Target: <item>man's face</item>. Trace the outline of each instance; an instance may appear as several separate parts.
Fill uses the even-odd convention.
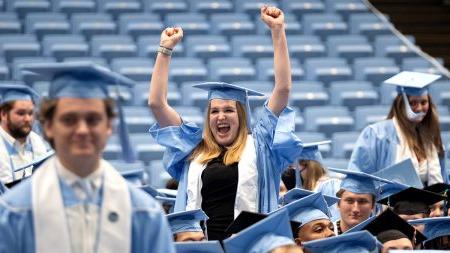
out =
[[[2,120],[2,126],[13,138],[18,139],[24,138],[28,136],[28,135],[32,129],[33,124],[34,120],[34,103],[30,100],[18,100],[14,102],[13,107],[9,112],[2,112],[1,118]]]
[[[301,245],[301,243],[324,238],[335,236],[334,232],[334,228],[333,224],[330,220],[326,219],[318,219],[320,220],[315,220],[307,223],[302,226],[299,231],[296,239],[295,240],[298,245]]]
[[[44,128],[47,137],[53,141],[54,147],[58,155],[64,159],[68,160],[92,158],[100,158],[108,138],[112,132],[112,122],[107,116],[104,101],[99,99],[60,98],[57,103],[55,112],[52,120],[45,123]]]
[[[351,228],[365,220],[370,217],[371,213],[372,213],[374,208],[373,197],[371,194],[358,194],[347,191],[344,191],[341,196],[341,198],[338,203],[339,208],[341,217],[341,222],[345,224],[349,228]]]
[[[387,253],[391,250],[413,250],[413,246],[411,241],[409,239],[405,238],[401,238],[401,239],[386,241],[383,245],[382,253]]]
[[[199,231],[195,232],[187,231],[189,232],[181,232],[176,234],[175,237],[175,241],[177,242],[196,241],[202,241],[206,239],[204,235],[204,233]]]
[[[406,221],[411,220],[421,219],[426,217],[426,215],[422,213],[417,213],[419,214],[406,215],[408,214],[399,214],[399,217]],[[423,233],[425,225],[423,224],[414,224],[413,227],[422,233]]]

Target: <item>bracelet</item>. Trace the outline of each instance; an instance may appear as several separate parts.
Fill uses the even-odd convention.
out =
[[[157,52],[165,55],[170,56],[172,55],[172,50],[162,46],[159,46],[158,50],[157,51]]]

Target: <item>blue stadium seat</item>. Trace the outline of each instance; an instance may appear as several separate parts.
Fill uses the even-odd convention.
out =
[[[349,162],[348,159],[338,158],[326,158],[323,160],[323,164],[327,167],[338,168],[343,169],[347,169],[348,163]],[[327,171],[328,176],[332,178],[343,178],[344,176],[344,175],[336,173],[329,171]]]
[[[304,14],[313,13],[323,13],[325,10],[325,6],[323,2],[322,1],[308,0],[282,0],[282,8],[287,12],[289,12],[295,15],[300,19]]]
[[[109,160],[109,161],[114,168],[127,180],[127,182],[133,185],[140,186],[146,184],[146,181],[148,181],[148,177],[146,168],[145,164],[141,161],[136,161],[132,163],[127,162],[123,160]]]
[[[351,60],[358,57],[365,57],[372,56],[374,51],[371,44],[367,40],[367,38],[361,35],[334,35],[328,37],[326,42],[328,50],[328,56],[333,57],[341,57],[346,59]]]
[[[94,0],[54,0],[54,11],[60,13],[65,13],[69,15],[71,15],[75,13],[82,13],[95,12],[96,10],[96,1]]]
[[[110,15],[105,13],[74,13],[71,17],[72,26],[73,30],[73,33],[78,33],[83,35],[87,38],[90,38],[91,36],[103,34],[115,34],[117,29],[117,25],[112,19]]]
[[[55,57],[59,62],[66,58],[70,57],[89,56],[89,44],[85,40],[83,36],[78,34],[74,35],[45,35],[42,41],[43,51],[43,56],[51,57]]]
[[[441,135],[442,141],[446,151],[447,155],[447,159],[450,159],[450,151],[449,153],[450,147],[450,131],[446,130],[448,131],[441,131]],[[449,163],[448,165],[450,165]]]
[[[356,58],[353,63],[354,75],[355,80],[366,80],[371,82],[378,87],[383,81],[396,74],[400,72],[400,68],[396,64],[394,60],[390,58],[372,57],[366,58]]]
[[[6,63],[3,58],[0,58],[0,80],[9,80],[10,74],[9,68],[7,64]]]
[[[8,12],[10,13],[0,13],[0,34],[16,34],[21,33],[21,23],[19,19],[17,17],[16,13],[12,12]]]
[[[364,13],[369,11],[368,7],[360,0],[326,0],[326,6],[327,12],[333,13],[337,13],[341,15],[347,20],[349,15],[351,14],[360,13]]]
[[[193,35],[186,38],[186,52],[188,57],[198,57],[203,59],[207,59],[215,57],[227,57],[231,55],[231,47],[225,37],[220,35]]]
[[[160,42],[160,35],[145,35],[143,36],[139,36],[137,41],[138,47],[138,56],[153,59],[156,57],[158,46],[159,48]],[[177,45],[173,50],[172,58],[184,57],[185,53],[185,49],[182,42],[181,42],[177,44]]]
[[[360,134],[360,132],[341,132],[337,133],[332,134],[332,148],[333,158],[350,158],[350,156],[353,150],[355,143],[358,138]]]
[[[41,46],[34,35],[28,34],[15,34],[11,35],[0,35],[0,49],[3,57],[5,58],[7,62],[11,62],[13,58],[20,57],[39,56],[40,54]]]
[[[34,82],[37,81],[48,80],[48,77],[40,75],[33,74],[29,72],[22,72],[20,69],[23,64],[30,63],[34,63],[57,62],[55,61],[57,60],[52,57],[18,57],[13,60],[12,67],[12,76],[14,80],[21,80],[30,85]]]
[[[260,13],[260,8],[265,5],[274,6],[278,6],[278,5],[277,1],[271,0],[267,1],[259,0],[248,0],[244,1],[234,1],[235,3],[235,8],[237,13],[245,13],[251,15],[259,15]]]
[[[153,160],[155,161],[151,161],[148,167],[147,172],[149,175],[149,182],[152,187],[157,188],[164,188],[166,183],[171,177],[166,171],[163,164],[162,160]]]
[[[318,35],[324,38],[330,35],[335,35],[346,34],[348,31],[348,27],[347,23],[343,22],[341,16],[337,14],[304,14],[302,17],[302,22],[304,29],[306,35]]]
[[[206,91],[196,88],[192,87],[192,85],[200,83],[201,82],[197,82],[193,81],[194,82],[182,82],[180,86],[180,90],[182,95],[181,98],[181,103],[184,105],[191,106],[195,106],[201,108],[206,108],[208,104],[208,94]]]
[[[439,105],[441,106],[437,106],[438,115],[439,115],[440,126],[441,130],[448,129],[450,129],[450,112],[448,108],[448,106],[444,105]]]
[[[273,87],[273,82],[267,81],[237,81],[239,82],[235,82],[235,84],[253,90],[257,91],[264,94],[266,96],[253,96],[249,97],[249,103],[251,108],[253,109],[257,107],[263,106],[265,101],[269,98],[272,93]]]
[[[116,17],[121,14],[125,13],[129,13],[142,12],[143,7],[140,0],[119,0],[121,1],[113,0],[103,0],[98,2],[99,4],[99,11],[111,14],[115,17]]]
[[[68,57],[64,59],[64,62],[69,62],[67,61],[76,62],[93,62],[100,65],[107,67],[109,67],[109,65],[105,58],[99,57]]]
[[[233,82],[254,80],[256,76],[256,70],[248,58],[232,57],[228,58],[216,58],[210,59],[208,63],[208,67],[210,75],[210,79],[216,81]]]
[[[444,80],[446,79],[442,80],[439,80],[435,82],[431,85],[429,87],[430,93],[435,104],[444,105],[450,105],[450,80]]]
[[[245,57],[254,60],[258,58],[267,57],[273,56],[273,49],[272,42],[269,36],[261,35],[238,35],[232,37],[233,56],[238,57]]]
[[[139,36],[146,35],[157,35],[159,36],[164,28],[164,25],[159,16],[154,14],[150,15],[141,13],[133,13],[131,14],[127,13],[119,16],[119,21],[120,25],[119,29],[121,34],[133,36],[135,38]]]
[[[324,87],[323,83],[316,81],[301,81],[299,82],[293,82],[292,89],[290,97],[290,101],[292,105],[299,107],[303,109],[308,106],[315,106],[324,105],[328,104],[329,100],[329,96]]]
[[[112,133],[114,134],[110,136],[106,144],[105,148],[103,152],[103,158],[107,160],[117,160],[122,159],[122,154],[121,156],[122,150],[120,143],[119,145],[119,140],[117,135],[116,133]]]
[[[211,29],[210,23],[207,20],[205,14],[193,13],[173,13],[165,15],[165,23],[166,27],[182,27],[185,36],[195,35],[208,34]]]
[[[324,134],[320,132],[303,131],[297,132],[299,131],[295,132],[296,136],[300,138],[301,139],[303,143],[315,142],[327,140],[329,139]],[[318,146],[319,150],[320,151],[323,158],[331,157],[331,153],[332,143],[330,144],[320,145]]]
[[[380,92],[381,104],[384,105],[391,105],[397,95],[397,93],[395,85],[386,84],[382,84],[380,87]]]
[[[50,1],[44,0],[32,0],[34,1],[26,0],[15,0],[13,1],[9,1],[9,4],[7,5],[8,11],[13,11],[17,13],[21,19],[25,17],[26,14],[33,12],[47,12],[51,9],[51,5]]]
[[[294,36],[287,36],[289,51],[290,55],[294,58],[298,58],[302,62],[306,59],[312,57],[322,57],[326,55],[326,50],[325,46],[321,40],[318,36],[310,35],[298,35]]]
[[[165,148],[158,144],[156,142],[152,136],[148,133],[135,133],[130,135],[130,139],[133,146],[134,146],[138,156],[138,159],[146,163],[146,164],[153,160],[158,160],[162,159]]]
[[[365,81],[358,81],[351,80],[347,81],[336,81],[330,83],[330,94],[334,94],[331,97],[331,105],[343,105],[348,107],[351,111],[354,107],[364,105],[374,105],[378,103],[379,97],[377,91],[372,88],[372,83]]]
[[[355,14],[351,14],[349,18],[350,30],[351,34],[360,34],[366,36],[371,40],[378,35],[386,34],[390,34],[389,26],[372,13],[357,13]]]
[[[417,57],[416,53],[406,46],[399,38],[394,35],[379,35],[375,37],[375,55],[379,57],[391,57],[395,59],[399,64],[403,58],[410,57]],[[415,39],[411,36],[407,36],[408,40],[414,43]]]
[[[134,99],[134,94],[132,89],[128,87],[115,85],[117,86],[108,86],[108,88],[109,96],[115,100],[118,101],[120,95],[120,101],[121,105],[125,106],[129,106],[133,105]]]
[[[123,112],[125,117],[125,121],[129,132],[132,133],[146,133],[149,129],[152,124],[156,122],[152,115],[148,106],[123,106]]]
[[[196,1],[192,1],[192,5],[194,13],[202,13],[206,14],[219,13],[232,12],[233,10],[233,4],[231,1],[227,0],[213,0],[215,1],[207,0],[198,0]]]
[[[386,119],[387,116],[389,111],[390,107],[386,105],[372,105],[368,106],[359,106],[355,108],[355,112],[354,112],[356,124],[355,122],[355,130],[359,131],[361,130],[368,125]]]
[[[174,110],[178,113],[185,122],[191,122],[195,123],[199,126],[203,126],[204,116],[204,114],[200,108],[195,106],[173,106]],[[206,110],[206,106],[202,109]]]
[[[175,58],[171,60],[170,72],[169,76],[171,80],[175,82],[192,81],[206,80],[208,74],[207,69],[204,63],[200,59],[196,58],[191,58],[185,57],[187,58]]]
[[[130,36],[124,35],[93,35],[91,42],[91,48],[92,56],[97,57],[103,57],[109,61],[115,58],[124,57],[133,57],[137,55],[137,47],[133,40]]]
[[[35,81],[32,86],[36,91],[37,93],[41,95],[41,97],[44,97],[48,95],[49,85],[50,87],[50,82],[46,81]]]
[[[306,59],[304,64],[306,71],[306,80],[314,81],[318,80],[323,82],[327,84],[332,81],[347,80],[351,79],[352,75],[352,70],[343,58],[332,58],[322,57],[320,58],[312,58]]]
[[[153,60],[147,58],[137,57],[129,57],[125,58],[117,58],[112,60],[111,65],[112,70],[113,70],[136,81],[147,81],[149,84],[151,75],[153,68]]]
[[[402,59],[402,70],[413,71],[418,72],[435,74],[439,74],[439,70],[436,68],[429,62],[425,59],[421,57],[409,57],[411,58],[406,58]],[[441,64],[443,64],[442,60],[441,59]]]
[[[218,13],[216,14],[211,14],[210,18],[212,27],[215,27],[211,31],[212,34],[218,34],[230,36],[233,35],[242,35],[255,34],[256,29],[254,22],[250,18],[248,14],[242,13]]]
[[[257,64],[258,80],[265,81],[274,81],[274,71],[273,62],[274,62],[273,58],[262,58],[257,60]],[[304,78],[304,69],[296,59],[291,59],[291,77],[293,81],[297,81],[305,79]]]
[[[313,106],[304,108],[305,124],[305,131],[319,131],[324,133],[328,136],[331,136],[332,133],[337,132],[349,131],[353,130],[354,124],[354,120],[347,108],[342,106]]]
[[[294,17],[296,16],[291,16],[287,15],[289,16],[285,16],[285,30],[287,35],[289,36],[294,35],[303,34],[303,30],[302,26],[298,20]],[[271,33],[270,29],[267,26],[264,22],[260,21],[256,23],[257,29],[257,33],[263,35],[270,35]],[[259,15],[255,15],[255,20],[259,20],[260,13]]]
[[[134,99],[135,97],[134,105],[141,106],[148,106],[148,96],[150,81],[146,81],[148,82],[138,82],[134,87]],[[181,94],[176,84],[172,82],[169,82],[168,87],[168,92],[167,97],[168,103],[172,106],[181,105]]]
[[[25,32],[31,34],[36,34],[39,39],[45,35],[54,34],[68,34],[71,30],[71,26],[65,14],[58,13],[54,13],[50,16],[49,13],[31,13],[26,16],[25,21],[26,25]]]
[[[295,131],[303,131],[305,126],[305,121],[299,108],[292,106],[291,107],[295,113],[295,117],[294,121],[295,125]],[[262,106],[258,106],[260,107],[256,107],[253,111],[252,118],[252,124],[254,125],[257,120],[259,120],[264,109]]]
[[[145,3],[149,6],[147,7],[146,7],[150,12],[157,13],[161,15],[165,15],[169,13],[183,12],[187,12],[188,10],[188,4],[183,0],[155,0],[151,1],[145,1]]]

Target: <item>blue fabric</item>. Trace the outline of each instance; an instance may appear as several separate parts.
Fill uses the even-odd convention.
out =
[[[372,174],[388,166],[395,164],[396,148],[399,142],[393,120],[386,120],[367,126],[361,133],[356,143],[350,159],[348,169],[351,170],[358,170],[367,173]],[[449,183],[448,175],[445,169],[445,159],[440,159],[441,173],[445,183]]]
[[[291,108],[287,107],[282,111],[279,117],[275,115],[267,108],[267,100],[261,117],[253,127],[252,133],[255,143],[257,161],[258,177],[258,185],[259,189],[254,190],[259,192],[258,207],[258,212],[267,213],[277,209],[278,196],[281,173],[298,158],[302,150],[303,143],[298,139],[294,133],[294,121],[295,113]],[[185,210],[187,198],[187,175],[189,167],[188,157],[202,139],[202,130],[194,124],[188,123],[184,123],[180,126],[172,126],[160,128],[158,124],[154,124],[149,131],[159,144],[166,147],[166,149],[163,159],[164,166],[170,175],[179,181],[179,185],[177,198],[174,211],[176,212]]]
[[[341,180],[335,178],[331,178],[323,182],[318,186],[316,192],[320,192],[324,195],[332,196],[336,196],[337,193],[340,189]],[[338,208],[337,203],[330,206],[329,207],[329,211],[330,209],[331,216],[330,220],[335,221],[339,220],[341,217],[340,218],[340,213]]]
[[[31,253],[35,253],[35,246],[31,197],[31,180],[28,179],[15,187],[0,199],[0,240],[0,252]],[[129,189],[131,197],[132,209],[132,247],[131,252],[135,253],[148,252],[175,252],[172,241],[172,236],[166,219],[159,204],[145,193],[130,186]],[[75,199],[71,192],[61,183],[63,195],[65,196],[64,205],[70,205],[75,204]]]

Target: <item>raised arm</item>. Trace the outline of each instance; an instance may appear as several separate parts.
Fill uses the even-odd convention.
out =
[[[148,104],[151,109],[156,120],[161,127],[177,125],[181,125],[181,119],[177,112],[168,104],[167,97],[168,84],[169,72],[169,68],[171,57],[170,55],[158,52],[155,62],[149,90]],[[174,28],[167,28],[161,33],[160,45],[170,53],[183,36],[183,31],[179,26]]]
[[[264,6],[261,9],[261,20],[270,28],[274,50],[274,67],[275,85],[271,96],[268,103],[268,107],[274,114],[279,115],[288,104],[289,95],[292,84],[291,77],[291,70],[288,50],[286,36],[285,32],[284,15],[280,8]]]

